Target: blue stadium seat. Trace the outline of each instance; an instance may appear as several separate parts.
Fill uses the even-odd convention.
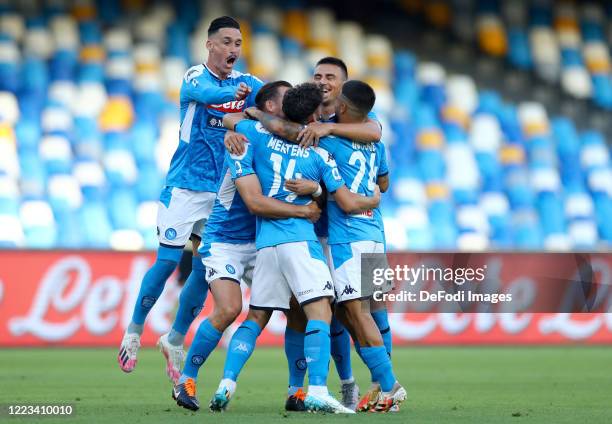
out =
[[[86,202],[79,213],[79,225],[87,247],[94,248],[105,248],[109,247],[109,238],[112,231],[112,227],[107,214],[106,206],[101,202]]]

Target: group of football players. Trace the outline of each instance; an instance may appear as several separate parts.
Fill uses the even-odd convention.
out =
[[[166,371],[174,386],[171,394],[179,406],[197,411],[196,382],[199,370],[219,342],[224,331],[236,320],[242,309],[241,281],[250,286],[250,304],[246,319],[234,333],[229,344],[222,379],[208,406],[214,411],[225,410],[236,391],[238,376],[252,353],[258,337],[276,309],[286,314],[285,349],[289,371],[288,393],[285,408],[290,411],[324,411],[338,413],[397,411],[407,393],[394,376],[391,360],[391,336],[385,305],[375,302],[361,277],[361,254],[377,253],[384,257],[385,242],[382,218],[379,210],[380,194],[388,189],[388,172],[380,125],[372,111],[376,99],[373,89],[362,81],[348,80],[348,69],[340,58],[323,57],[315,67],[313,81],[294,86],[284,80],[263,84],[258,78],[232,69],[241,54],[242,38],[238,21],[226,16],[213,20],[208,31],[206,63],[192,67],[185,74],[180,93],[181,124],[179,145],[172,159],[165,189],[161,193],[157,225],[160,244],[155,262],[143,278],[133,315],[122,341],[117,359],[122,370],[129,373],[135,368],[145,319],[180,259],[187,240],[191,238],[194,249],[191,273],[181,291],[177,314],[170,332],[161,336],[157,343],[166,360]],[[352,337],[356,351],[371,373],[372,385],[361,399],[352,371],[350,353]],[[188,328],[201,311],[209,289],[214,299],[214,311],[200,324],[186,357],[183,345]],[[326,388],[330,357],[334,359],[341,383],[342,400],[336,400]],[[306,372],[309,386],[304,391]],[[389,283],[379,289],[390,290]]]

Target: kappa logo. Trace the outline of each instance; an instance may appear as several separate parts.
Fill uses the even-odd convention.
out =
[[[248,353],[249,351],[249,349],[246,343],[239,343],[234,349],[234,351],[242,351]]]
[[[342,292],[341,295],[350,295],[357,292],[357,290],[352,287],[353,286],[347,285]]]
[[[210,280],[216,273],[216,271],[212,268],[208,268],[207,279]]]
[[[324,287],[324,290],[333,290],[333,286],[331,282],[329,281],[327,281]]]
[[[315,360],[311,357],[307,356],[305,359],[305,361],[307,364],[312,362]]]

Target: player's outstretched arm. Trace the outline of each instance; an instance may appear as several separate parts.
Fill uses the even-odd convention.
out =
[[[269,197],[263,195],[259,180],[255,174],[250,174],[236,179],[235,183],[242,199],[245,203],[251,214],[273,219],[281,219],[294,217],[308,219],[314,223],[319,219],[321,211],[314,201],[308,205],[294,205]]]
[[[243,100],[251,90],[245,83],[241,83],[237,86],[228,86],[220,87],[203,77],[201,73],[194,76],[193,71],[189,71],[185,76],[181,89],[181,100],[188,101],[194,101],[206,104],[216,104],[223,103],[235,100]]]
[[[298,143],[298,136],[303,127],[303,126],[286,120],[260,110],[254,107],[250,107],[244,111],[250,119],[258,120],[267,131],[292,142]],[[307,145],[302,147],[308,147]]]
[[[334,194],[334,198],[339,207],[347,214],[353,214],[363,212],[378,207],[380,200],[380,189],[376,185],[372,196],[362,196],[352,192],[345,186],[341,186]]]
[[[243,112],[238,112],[236,113],[226,113],[223,117],[223,121],[222,119],[223,126],[229,130],[234,131],[237,124],[243,120],[248,119],[248,116]]]
[[[319,122],[313,122],[309,124],[298,134],[298,142],[307,141],[311,139],[316,140],[329,135],[333,135],[349,139],[364,144],[375,142],[379,142],[382,136],[380,124],[369,117],[367,120],[361,123],[337,123],[329,122],[325,123]]]

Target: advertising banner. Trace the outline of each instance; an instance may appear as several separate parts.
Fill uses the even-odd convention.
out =
[[[593,291],[590,285],[584,294],[585,306],[562,309],[558,312],[547,304],[537,301],[533,310],[507,312],[503,309],[471,309],[433,302],[431,296],[423,302],[410,305],[405,296],[397,296],[401,301],[387,299],[390,323],[396,345],[453,344],[612,344],[612,314],[607,312],[611,304],[612,258],[610,254],[586,255],[589,275],[583,268],[585,256],[578,259],[579,266],[568,264],[567,258],[554,258],[548,254],[534,254],[543,257],[544,262],[537,262],[531,253],[504,254],[491,253],[473,257],[474,264],[486,269],[485,275],[498,281],[497,289],[514,294],[515,302],[533,291],[544,290],[554,302],[565,300],[563,293],[575,279],[574,272],[579,268],[579,278],[591,278],[597,290]],[[131,317],[142,278],[154,260],[154,252],[139,253],[92,251],[0,251],[0,347],[42,346],[118,346]],[[147,319],[142,341],[145,346],[153,346],[158,337],[170,328],[176,309],[180,289],[173,275]],[[389,268],[407,265],[418,271],[412,271],[413,280],[423,283],[425,279],[413,277],[419,272],[426,276],[425,267],[435,263],[454,270],[452,280],[457,281],[457,267],[467,265],[466,259],[442,257],[437,254],[402,254],[389,254]],[[282,345],[285,325],[284,315],[276,312],[258,341],[258,345]],[[212,310],[213,301],[210,295],[202,312],[192,327],[187,338],[189,343],[200,321]],[[222,340],[227,341],[246,314],[249,293],[247,288],[243,292],[243,313]],[[396,284],[395,294],[418,285],[403,281],[399,285],[396,278],[406,274],[393,274]],[[431,285],[437,283],[430,278],[426,280],[428,292],[439,294]],[[559,292],[555,292],[554,279],[560,279]],[[552,274],[542,269],[556,270]]]

